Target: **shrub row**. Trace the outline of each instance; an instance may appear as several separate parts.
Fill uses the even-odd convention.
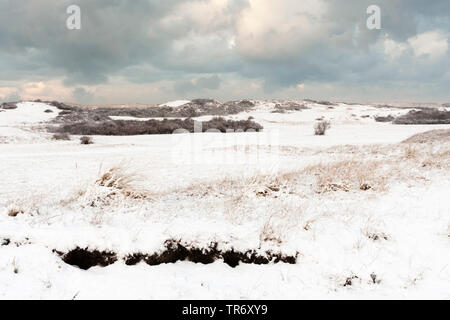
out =
[[[114,120],[100,121],[86,121],[69,124],[64,124],[54,130],[60,133],[66,133],[74,135],[96,135],[119,136],[141,135],[154,134],[172,134],[175,130],[182,129],[186,130],[190,132],[194,132],[194,120],[189,118],[184,120],[178,119],[165,119],[161,121],[157,120],[137,121]],[[224,133],[228,130],[239,131],[247,131],[249,130],[260,131],[264,128],[259,124],[251,120],[242,120],[238,121],[230,120],[226,120],[223,118],[214,118],[209,121],[201,122],[203,132],[211,129],[215,129]]]
[[[433,109],[423,109],[421,110],[412,110],[406,114],[402,116],[396,118],[393,122],[395,124],[450,124],[450,111],[441,110]]]

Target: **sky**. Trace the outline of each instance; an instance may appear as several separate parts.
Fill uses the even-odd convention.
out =
[[[315,99],[341,101],[379,102],[396,101],[425,102],[450,102],[450,1],[446,0],[210,0],[20,0],[0,0],[0,101],[40,99],[91,104],[134,103],[160,103],[177,99],[213,98],[223,101],[242,99]],[[371,4],[380,7],[381,29],[369,29],[366,21],[373,16],[366,10]],[[66,20],[74,18],[66,9],[73,4],[80,8],[80,29],[68,29]]]

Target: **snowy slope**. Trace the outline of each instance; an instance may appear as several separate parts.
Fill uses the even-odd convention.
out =
[[[365,105],[308,105],[310,109],[284,113],[272,113],[275,104],[265,101],[249,112],[228,116],[235,119],[246,119],[251,116],[266,129],[259,133],[163,135],[128,137],[94,137],[95,145],[82,146],[76,141],[52,141],[47,133],[33,130],[32,126],[53,119],[59,112],[44,104],[22,103],[17,109],[0,112],[0,136],[22,136],[28,139],[26,144],[12,141],[0,145],[0,299],[49,299],[140,298],[194,299],[407,298],[450,298],[450,217],[448,144],[438,142],[432,145],[406,145],[398,143],[416,133],[450,126],[397,126],[387,123],[375,123],[373,116],[408,112],[401,109],[383,109]],[[128,266],[122,258],[129,254],[161,252],[167,239],[178,239],[203,248],[216,241],[222,249],[270,251],[299,255],[295,265],[282,263],[265,265],[243,264],[233,269],[221,260],[206,265],[184,262],[151,266],[144,263]],[[66,264],[56,252],[67,252],[77,247],[117,253],[119,260],[112,265],[85,270]],[[98,185],[98,178],[112,167],[122,168],[129,183],[121,190]],[[338,189],[321,192],[315,178],[331,171],[333,163],[349,163],[325,180]],[[332,127],[324,137],[313,136],[312,128],[315,119],[321,117],[332,120]],[[370,183],[371,189],[363,190],[351,184],[360,181]],[[147,196],[132,198],[129,193]],[[348,174],[350,181],[341,181]]]

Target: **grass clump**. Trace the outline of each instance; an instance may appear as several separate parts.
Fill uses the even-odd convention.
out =
[[[304,171],[305,175],[314,176],[316,181],[316,191],[319,193],[324,193],[334,191],[343,191],[348,192],[354,190],[368,191],[369,190],[383,191],[386,187],[388,177],[381,172],[382,167],[382,163],[375,161],[359,161],[349,160],[326,164],[318,164],[307,167]]]

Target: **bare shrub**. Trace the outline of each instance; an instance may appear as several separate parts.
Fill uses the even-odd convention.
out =
[[[68,141],[70,140],[70,135],[66,133],[55,133],[52,137],[53,140],[57,140]]]
[[[429,108],[431,109],[413,110],[402,116],[396,118],[393,122],[395,124],[408,124],[406,125],[413,124],[450,124],[450,111],[434,109]]]
[[[184,120],[179,119],[149,120],[145,121],[123,120],[93,121],[88,121],[66,124],[58,128],[57,131],[71,134],[88,135],[126,136],[137,135],[162,134],[171,134],[178,129],[183,129],[189,132],[194,132],[195,125],[193,119],[188,118]],[[203,132],[211,129],[215,129],[224,133],[230,130],[235,131],[246,131],[253,130],[258,132],[264,128],[261,125],[251,120],[227,120],[220,117],[216,117],[208,121],[202,122],[202,128]]]
[[[314,134],[318,136],[322,136],[325,135],[326,131],[327,130],[331,127],[331,123],[328,121],[324,120],[320,120],[316,122],[314,126]]]
[[[0,105],[0,109],[8,110],[12,110],[17,109],[17,107],[16,103],[12,102],[5,102]]]
[[[94,143],[93,139],[91,137],[87,136],[82,136],[80,139],[80,143],[83,145],[89,145]]]

